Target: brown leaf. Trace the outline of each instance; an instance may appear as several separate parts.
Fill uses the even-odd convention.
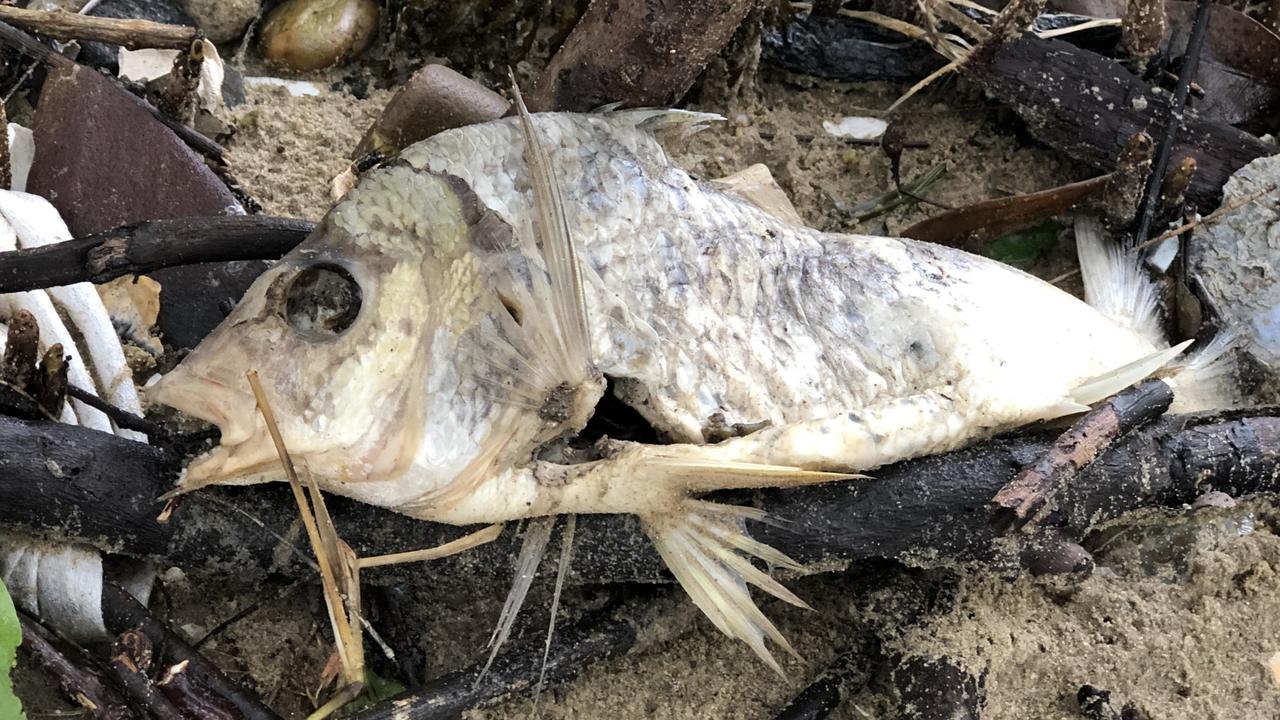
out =
[[[902,236],[976,251],[979,241],[1031,226],[1050,216],[1066,211],[1102,189],[1111,175],[1104,175],[1086,180],[1032,193],[983,201],[945,212],[915,224],[902,232]]]

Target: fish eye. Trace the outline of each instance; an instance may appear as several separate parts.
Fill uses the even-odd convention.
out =
[[[360,286],[347,270],[332,264],[315,264],[300,270],[291,279],[285,293],[284,314],[286,322],[301,334],[314,339],[325,339],[339,335],[353,324],[361,308],[362,294]]]

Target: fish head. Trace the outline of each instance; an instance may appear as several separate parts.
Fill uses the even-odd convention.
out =
[[[511,228],[479,207],[474,195],[460,179],[393,164],[370,173],[320,223],[312,235],[256,280],[230,315],[175,368],[149,389],[148,398],[219,426],[221,445],[191,464],[180,490],[192,490],[205,485],[256,482],[282,478],[276,450],[245,374],[256,371],[288,452],[326,485],[394,479],[422,452],[423,438],[442,435],[423,426],[433,404],[426,396],[432,375],[457,375],[459,366],[432,368],[464,334],[475,335],[475,328],[496,295],[485,291],[477,248],[500,248]],[[457,422],[448,412],[435,412],[434,423]]]

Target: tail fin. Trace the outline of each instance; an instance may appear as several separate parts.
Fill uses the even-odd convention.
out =
[[[1238,336],[1229,330],[1220,330],[1210,342],[1188,354],[1186,358],[1170,366],[1170,380],[1175,390],[1175,398],[1170,412],[1180,413],[1235,409],[1250,404],[1236,375],[1238,368],[1237,340]]]
[[[1101,313],[1120,325],[1131,329],[1158,347],[1167,347],[1168,343],[1160,323],[1155,286],[1142,267],[1139,253],[1124,250],[1106,241],[1101,223],[1096,217],[1080,214],[1075,218],[1075,234],[1079,261],[1087,302]]]
[[[686,500],[675,513],[642,517],[644,527],[668,567],[694,602],[723,633],[743,641],[766,663],[781,675],[783,671],[764,642],[768,639],[792,655],[798,657],[793,648],[753,601],[748,588],[748,583],[792,605],[808,609],[808,605],[777,581],[751,563],[749,557],[758,558],[773,566],[798,569],[799,565],[782,553],[749,537],[745,532],[744,519],[764,519],[764,513],[753,509],[722,505],[698,500]]]

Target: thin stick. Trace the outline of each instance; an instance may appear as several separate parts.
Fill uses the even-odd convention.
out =
[[[185,49],[199,36],[195,27],[142,20],[90,16],[58,10],[32,10],[0,5],[0,20],[9,22],[28,31],[59,40],[88,40],[120,45],[130,49],[148,48]]]
[[[299,477],[279,431],[275,417],[255,370],[251,370],[246,373],[259,409],[276,448],[313,550],[316,554],[330,619],[335,635],[337,648],[345,668],[352,659],[347,656],[347,649],[353,645],[352,631],[344,612],[345,604],[339,594],[334,569],[333,559],[328,556],[314,517],[308,503]]]
[[[1165,177],[1175,139],[1184,122],[1187,98],[1197,70],[1209,22],[1209,11],[1213,4],[1212,0],[1199,0],[1190,35],[1184,55],[1184,63],[1169,109],[1169,113],[1156,157],[1151,167],[1146,186],[1138,212],[1138,227],[1133,237],[1126,245],[1140,244],[1146,241],[1154,215],[1161,186]]]
[[[490,542],[498,537],[505,526],[500,523],[492,525],[449,542],[432,548],[360,558],[356,561],[360,570],[375,567],[433,560],[462,552]]]
[[[990,524],[1000,533],[1024,527],[1048,502],[1050,498],[1124,434],[1159,417],[1170,405],[1174,396],[1171,387],[1161,379],[1151,379],[1124,390],[1086,414],[1056,440],[1047,452],[1034,464],[1024,469],[1011,481],[997,492],[992,501],[994,509]]]
[[[1139,251],[1161,243],[1168,239],[1182,235],[1202,225],[1206,225],[1216,221],[1225,215],[1254,202],[1277,190],[1277,186],[1272,185],[1239,198],[1202,217],[1195,219],[1135,246],[1134,251]],[[1079,274],[1081,269],[1077,268],[1060,275],[1050,280],[1050,284],[1058,285],[1062,282]]]

